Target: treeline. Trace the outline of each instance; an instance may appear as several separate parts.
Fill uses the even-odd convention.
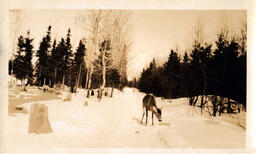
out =
[[[9,60],[9,74],[13,74],[16,78],[22,81],[27,80],[25,85],[35,85],[39,86],[48,85],[52,87],[55,85],[59,86],[62,85],[66,85],[72,88],[72,92],[74,88],[84,88],[88,87],[88,75],[86,69],[85,63],[85,59],[87,52],[86,44],[85,40],[80,40],[79,44],[74,53],[72,51],[72,47],[70,41],[71,34],[71,30],[69,28],[67,33],[66,38],[62,38],[58,44],[56,40],[54,40],[51,46],[51,26],[49,26],[47,33],[40,43],[39,50],[35,51],[33,49],[33,39],[30,38],[30,32],[28,31],[26,37],[20,36],[18,39],[17,49],[17,53],[14,57],[14,60]],[[126,76],[121,83],[121,76],[117,69],[113,68],[107,72],[106,77],[106,86],[119,88],[119,89],[125,85],[127,81]],[[102,74],[100,68],[99,68],[93,72],[93,76],[91,88],[96,88],[100,87],[102,80]],[[33,68],[32,61],[34,51],[36,56],[38,59],[34,67]],[[104,40],[99,46],[100,53],[106,46]],[[101,55],[99,55],[99,58],[95,60],[95,65],[101,65]],[[110,48],[110,41],[109,39],[108,47],[105,52],[109,52]],[[108,53],[104,56],[110,58],[112,54]],[[108,65],[112,62],[109,60]]]
[[[65,85],[71,88],[72,93],[77,88],[87,88],[89,97],[89,89],[109,87],[121,89],[126,85],[127,81],[126,69],[127,63],[127,52],[129,49],[129,44],[126,24],[128,21],[128,16],[126,12],[101,10],[96,10],[86,13],[87,23],[82,23],[87,25],[88,37],[80,40],[78,47],[74,51],[71,42],[71,29],[68,29],[66,36],[61,38],[58,43],[55,38],[54,41],[51,36],[52,33],[51,26],[49,26],[46,34],[42,39],[40,43],[37,51],[33,51],[33,40],[30,36],[29,30],[25,38],[23,35],[18,38],[17,49],[13,59],[9,60],[9,74],[14,76],[22,82],[27,80],[25,85],[35,85],[40,86],[47,85],[51,87],[62,87]],[[32,61],[34,55],[38,59],[33,67]]]
[[[214,44],[198,42],[199,40],[194,41],[192,50],[188,53],[187,51],[181,59],[177,51],[171,50],[168,60],[161,66],[156,65],[155,59],[151,62],[149,67],[143,70],[138,83],[136,84],[140,91],[148,93],[152,93],[157,96],[168,98],[190,97],[189,98],[190,105],[195,105],[198,99],[198,96],[201,97],[201,109],[207,102],[207,95],[213,95],[213,101],[214,117],[216,114],[217,106],[217,98],[228,98],[228,112],[232,112],[230,101],[232,99],[243,104],[246,108],[246,31],[243,31],[241,37],[233,37],[229,40],[227,34],[223,31],[217,35],[217,39]]]

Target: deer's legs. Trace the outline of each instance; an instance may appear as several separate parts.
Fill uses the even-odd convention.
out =
[[[146,123],[147,125],[148,113],[148,109],[146,109]]]
[[[142,120],[141,118],[141,125],[143,122],[143,120],[145,113],[143,110]]]
[[[153,122],[154,120],[153,119],[154,115],[152,110],[152,126],[154,124]]]
[[[141,125],[143,123],[143,119],[146,111],[146,109],[147,108],[143,107],[143,113],[141,121]]]

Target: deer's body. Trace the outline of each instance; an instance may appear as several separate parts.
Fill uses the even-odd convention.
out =
[[[152,126],[153,124],[153,117],[154,115],[159,119],[157,120],[162,121],[161,114],[161,109],[159,109],[156,105],[156,100],[154,96],[155,95],[148,94],[143,98],[142,103],[143,101],[143,113],[141,121],[142,124],[143,120],[145,114],[146,112],[146,123],[147,125],[148,111],[151,111],[152,113]]]

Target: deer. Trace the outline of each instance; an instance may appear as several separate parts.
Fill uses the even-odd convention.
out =
[[[143,119],[146,112],[146,124],[147,126],[148,112],[148,111],[152,111],[152,126],[154,125],[153,120],[154,114],[157,117],[159,122],[163,121],[162,120],[161,116],[162,112],[160,107],[159,109],[156,105],[156,101],[155,96],[151,94],[147,94],[146,97],[145,95],[142,101],[143,105],[143,113],[141,121],[141,125],[143,123]]]

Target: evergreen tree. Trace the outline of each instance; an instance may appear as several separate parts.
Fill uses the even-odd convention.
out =
[[[17,54],[14,55],[15,57],[13,61],[13,73],[17,79],[21,80],[22,81],[26,78],[25,59],[25,45],[23,36],[20,36],[18,39],[18,44],[17,42],[18,47]]]
[[[8,74],[11,75],[12,74],[13,66],[13,61],[10,59],[8,63]]]
[[[169,56],[168,60],[164,65],[165,71],[166,77],[167,75],[169,85],[168,90],[167,96],[170,97],[174,98],[178,97],[178,93],[180,88],[179,83],[181,81],[182,77],[180,73],[179,74],[180,66],[180,59],[177,53],[172,50]]]
[[[148,68],[144,70],[143,68],[143,72],[142,72],[139,84],[139,87],[140,91],[148,93],[154,93],[154,88],[153,88],[155,84],[154,83],[154,78],[156,70],[156,63],[154,58],[153,61],[150,63],[149,68]]]
[[[152,84],[152,74],[150,68],[146,68],[148,69],[143,69],[143,71],[140,78],[139,87],[140,91],[147,93],[153,93]]]
[[[47,35],[44,37],[43,38],[40,44],[39,49],[36,54],[36,55],[38,58],[37,64],[36,67],[37,82],[39,86],[45,84],[47,79],[49,79],[51,72],[50,74],[49,67],[49,63],[48,56],[50,52],[51,46],[51,26],[48,27]]]
[[[189,81],[193,82],[193,86],[190,88],[192,93],[193,92],[195,95],[199,95],[201,93],[202,89],[202,84],[203,80],[201,70],[200,58],[199,54],[200,52],[200,48],[196,47],[194,47],[194,50],[193,48],[191,55],[190,53],[191,60],[190,67],[192,72],[190,78],[192,79]]]
[[[182,63],[177,53],[172,50],[167,61],[163,67],[156,67],[154,59],[151,63],[149,68],[143,69],[139,82],[138,87],[142,92],[148,93],[152,93],[157,96],[163,96],[169,98],[173,98],[185,96],[188,96],[190,105],[195,106],[199,98],[197,97],[201,96],[201,112],[207,103],[207,98],[211,97],[212,107],[212,112],[208,111],[210,115],[216,116],[218,110],[220,115],[226,107],[223,106],[227,103],[227,112],[232,114],[232,99],[243,104],[246,108],[246,35],[244,31],[242,39],[233,38],[230,40],[227,39],[227,35],[223,31],[217,36],[217,40],[215,41],[216,47],[212,54],[212,45],[207,43],[203,44],[195,41],[190,56],[185,52]],[[222,101],[227,97],[227,102]]]
[[[216,94],[220,96],[224,96],[223,93],[224,92],[223,90],[225,86],[225,82],[223,81],[225,72],[225,68],[223,62],[224,64],[223,54],[228,45],[228,42],[223,32],[217,35],[217,41],[215,41],[216,47],[216,48],[213,53],[213,58],[212,62],[210,66],[212,72],[210,74],[209,72],[209,77],[212,77],[212,81],[210,81],[211,89],[212,90],[214,94]]]
[[[65,72],[65,67],[66,67],[64,58],[65,56],[65,48],[66,50],[65,42],[64,38],[61,38],[61,40],[57,47],[56,46],[56,50],[52,52],[52,57],[55,62],[56,67],[55,68],[56,78],[55,83],[59,84],[62,83],[63,83],[64,76]]]
[[[182,97],[183,96],[190,96],[193,92],[189,89],[192,88],[191,83],[192,83],[191,80],[191,70],[189,64],[190,66],[189,62],[190,64],[189,59],[189,57],[187,53],[188,52],[185,52],[183,57],[183,61],[180,67],[181,76],[183,77],[183,78],[181,82]]]
[[[188,64],[189,60],[187,52],[185,52],[184,55],[183,60],[183,64]]]
[[[54,84],[56,85],[57,81],[56,82],[57,78],[57,72],[59,64],[58,62],[59,56],[57,52],[57,47],[56,38],[53,42],[51,53],[50,61],[51,63],[51,71],[52,75],[51,73],[51,78]]]
[[[75,56],[73,61],[72,64],[72,72],[71,85],[72,87],[76,86],[76,88],[79,87],[81,87],[81,83],[84,78],[86,77],[85,72],[85,64],[84,60],[85,61],[84,57],[85,55],[86,49],[85,45],[81,39],[78,46],[78,49],[77,47],[76,51],[74,55]]]
[[[195,41],[191,55],[191,65],[192,75],[191,77],[193,81],[194,82],[190,92],[194,92],[195,95],[201,95],[201,106],[200,104],[201,110],[201,114],[205,103],[205,97],[207,89],[207,76],[208,66],[209,60],[211,56],[211,45],[206,43],[203,45]]]
[[[246,57],[247,59],[247,25],[246,21],[245,21],[241,30],[240,44],[239,48],[241,53],[238,58],[238,71],[240,71],[238,75],[237,74],[237,79],[240,80],[237,85],[238,85],[238,90],[240,90],[240,94],[239,98],[240,100],[243,104],[246,109],[246,80],[247,68],[246,64],[247,60]]]
[[[64,84],[65,84],[69,86],[70,86],[71,74],[71,66],[73,54],[72,53],[71,38],[71,31],[69,28],[68,31],[65,42],[64,58],[63,73],[64,71],[64,80],[63,78]]]
[[[110,69],[107,73],[106,77],[107,85],[107,86],[112,87],[118,88],[117,87],[119,86],[120,82],[120,77],[121,77],[117,69]]]
[[[27,34],[27,38],[26,36],[24,45],[25,51],[25,57],[24,55],[26,74],[25,72],[27,80],[27,84],[31,84],[30,85],[32,84],[33,76],[33,68],[32,64],[31,60],[32,62],[33,51],[33,47],[32,43],[33,39],[30,39],[29,34],[30,36],[30,32],[28,30]]]
[[[157,72],[155,76],[154,80],[158,86],[159,87],[158,91],[159,89],[159,93],[156,93],[156,95],[161,96],[167,98],[168,98],[168,94],[169,84],[168,78],[165,73],[165,68],[163,67],[158,67]]]
[[[53,44],[47,60],[48,60],[49,74],[49,85],[51,88],[54,84],[56,85],[57,70],[58,66],[57,67],[58,63],[58,56],[56,50],[57,47],[55,46],[57,46],[56,39],[53,42]]]
[[[247,56],[247,53],[243,53],[245,54],[240,55],[238,59],[238,67],[237,71],[239,71],[238,75],[236,76],[238,88],[237,89],[239,93],[238,94],[238,99],[239,99],[238,101],[242,103],[246,109],[246,85],[247,79],[246,81],[247,69],[247,58],[246,60]]]
[[[241,90],[238,90],[238,83],[241,83],[241,80],[239,80],[236,78],[239,74],[241,72],[237,70],[238,68],[238,43],[233,39],[232,39],[225,50],[223,54],[223,60],[224,60],[222,69],[223,68],[225,72],[225,73],[222,74],[225,76],[221,77],[224,79],[222,79],[225,83],[223,90],[223,93],[225,97],[229,98],[228,105],[228,110],[227,108],[228,113],[232,113],[230,101],[229,99],[233,99],[238,101],[241,102],[239,98],[238,98],[240,93],[241,95]]]

